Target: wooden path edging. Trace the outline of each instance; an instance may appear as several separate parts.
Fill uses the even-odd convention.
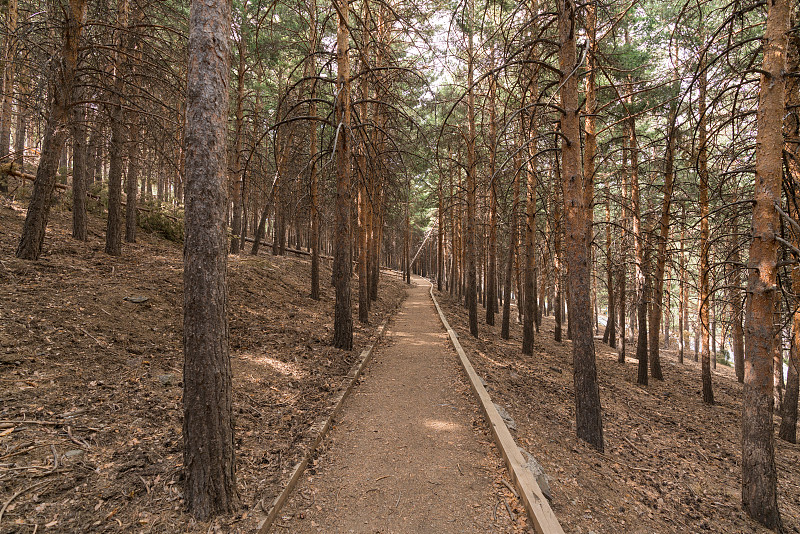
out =
[[[379,327],[375,341],[367,348],[363,350],[358,361],[351,369],[345,380],[341,391],[333,402],[334,406],[330,414],[311,426],[311,431],[316,431],[316,435],[310,444],[304,456],[296,465],[288,482],[279,495],[275,498],[266,518],[261,521],[257,528],[257,534],[267,534],[274,523],[282,507],[296,486],[309,463],[313,454],[331,427],[333,420],[339,413],[345,400],[349,395],[355,383],[372,357],[375,348],[385,333],[390,317],[387,317]]]
[[[433,284],[431,284],[430,295],[437,310],[440,318],[459,356],[463,368],[469,379],[472,390],[478,400],[485,417],[491,429],[497,445],[506,462],[510,475],[518,490],[528,515],[537,533],[542,534],[563,534],[563,530],[551,508],[547,500],[543,495],[532,473],[525,466],[525,462],[515,441],[470,362],[454,331],[449,324],[438,302],[433,293]]]

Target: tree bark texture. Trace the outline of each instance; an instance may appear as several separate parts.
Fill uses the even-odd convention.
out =
[[[779,217],[776,209],[781,197],[785,73],[789,24],[789,0],[775,0],[769,5],[764,42],[764,49],[757,118],[755,191],[752,219],[752,238],[749,254],[748,302],[745,329],[745,373],[742,426],[742,500],[745,511],[754,519],[768,528],[778,531],[783,528],[777,502],[777,478],[774,455],[773,430],[773,356],[776,340],[773,314],[775,310],[778,243],[775,238],[780,231]]]
[[[577,436],[601,452],[604,448],[600,399],[596,368],[590,294],[591,265],[587,239],[589,221],[586,190],[587,182],[581,170],[579,109],[576,46],[576,21],[575,4],[573,0],[560,0],[559,5],[559,31],[560,45],[559,58],[562,79],[561,86],[561,100],[562,108],[561,127],[564,138],[562,142],[562,182],[563,188],[565,249],[568,260],[568,273],[570,292],[570,322],[573,326],[573,354]]]
[[[189,30],[189,60],[187,81],[186,130],[186,192],[184,262],[184,409],[183,435],[184,439],[185,501],[190,512],[199,519],[233,512],[239,505],[235,471],[231,373],[228,338],[226,267],[227,253],[226,221],[227,121],[229,97],[230,3],[211,0],[193,0],[191,8]]]
[[[351,350],[353,343],[353,322],[351,304],[351,247],[350,243],[351,179],[351,153],[350,124],[351,120],[350,97],[351,86],[350,79],[349,44],[349,6],[347,0],[334,0],[339,15],[337,35],[337,81],[336,118],[337,122],[336,135],[336,192],[335,209],[333,279],[335,291],[334,347],[345,350]]]

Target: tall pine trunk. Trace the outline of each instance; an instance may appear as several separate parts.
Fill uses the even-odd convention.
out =
[[[780,205],[782,175],[784,95],[789,22],[789,0],[774,0],[769,6],[766,25],[757,118],[755,187],[752,220],[752,237],[749,254],[748,300],[745,329],[745,344],[746,350],[742,426],[742,500],[745,511],[754,519],[768,528],[779,531],[783,528],[777,501],[777,478],[774,454],[773,421],[773,356],[776,340],[776,332],[773,317],[777,295],[777,261],[778,243],[776,239],[780,224],[776,206]]]
[[[575,4],[573,0],[560,0],[559,5],[559,61],[561,72],[561,102],[562,106],[561,129],[564,136],[562,143],[562,183],[563,187],[565,248],[568,259],[568,273],[570,292],[570,322],[573,326],[573,357],[577,436],[602,452],[604,447],[600,400],[596,368],[590,294],[591,258],[587,240],[590,220],[587,203],[587,188],[591,182],[585,179],[581,170],[580,151],[580,135],[576,43],[576,21]]]
[[[226,265],[227,241],[225,228],[226,196],[225,186],[229,81],[229,58],[230,6],[228,2],[210,2],[197,0],[192,2],[189,27],[189,63],[187,82],[185,173],[186,177],[186,226],[184,249],[184,417],[183,427],[184,449],[184,498],[189,511],[200,520],[216,515],[233,513],[239,505],[235,471],[234,422],[232,404],[232,381],[228,342]]]
[[[337,122],[336,135],[336,189],[335,212],[333,278],[335,293],[334,338],[333,345],[337,348],[350,351],[353,344],[353,323],[351,305],[351,257],[350,234],[351,188],[350,89],[349,34],[349,3],[345,0],[334,0],[339,15],[337,33],[337,81],[336,118]]]
[[[699,83],[698,111],[700,118],[698,128],[698,143],[699,147],[697,164],[699,183],[700,221],[700,254],[699,315],[701,339],[701,367],[704,403],[714,404],[714,398],[711,377],[710,330],[710,316],[709,309],[711,302],[709,274],[710,266],[709,255],[710,251],[709,212],[709,188],[707,164],[706,131],[706,103],[707,81],[705,53],[700,60],[698,83]]]

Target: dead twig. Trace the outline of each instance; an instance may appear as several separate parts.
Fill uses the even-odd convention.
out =
[[[51,443],[51,450],[53,454],[53,466],[52,471],[54,471],[59,468],[58,454],[54,444],[53,446]]]
[[[515,497],[515,498],[519,499],[519,496],[517,492],[505,479],[501,479],[501,481],[512,493]]]
[[[70,425],[66,427],[68,437],[69,437],[71,441],[80,446],[85,448],[87,450],[91,448],[91,447],[85,440],[79,439],[73,436]]]
[[[512,510],[511,509],[508,503],[505,499],[502,500],[503,504],[504,504],[507,511],[512,522],[516,522],[516,517]]]
[[[96,338],[92,335],[85,329],[81,327],[80,330],[86,335],[95,341],[101,348],[108,349],[108,346],[103,343]]]

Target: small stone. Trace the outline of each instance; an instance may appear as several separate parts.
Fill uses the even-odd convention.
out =
[[[521,447],[519,449],[526,461],[524,467],[532,473],[543,494],[548,500],[552,500],[552,496],[551,489],[549,485],[549,479],[541,465],[535,458],[535,457]]]
[[[78,458],[84,455],[85,451],[77,449],[67,451],[64,455],[64,457],[68,459]]]
[[[166,387],[172,385],[174,378],[175,378],[173,374],[169,373],[167,374],[158,375],[158,379],[162,386]]]
[[[511,430],[517,430],[517,426],[514,420],[506,410],[501,406],[496,403],[493,403],[499,414],[507,426]]]

